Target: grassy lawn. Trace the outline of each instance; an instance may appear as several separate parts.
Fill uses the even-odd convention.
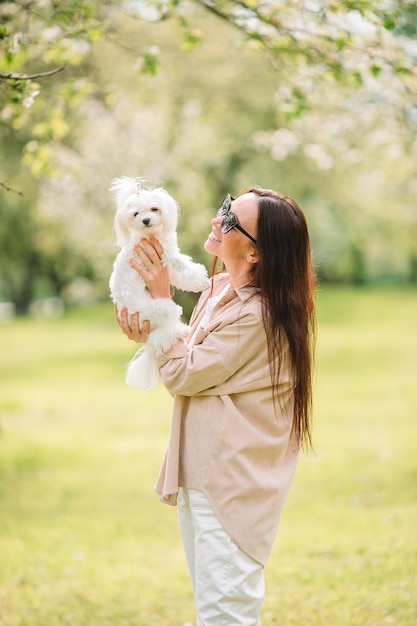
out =
[[[63,319],[48,321],[21,320],[0,328],[0,626],[181,626],[194,620],[191,591],[177,527],[176,510],[160,504],[153,488],[169,433],[171,398],[162,387],[147,393],[124,386],[124,366],[135,350],[115,325],[111,304],[66,313]],[[266,572],[267,592],[263,614],[263,626],[416,626],[417,613],[417,292],[405,289],[356,290],[323,287],[319,296],[319,331],[315,403],[315,453],[303,454]]]

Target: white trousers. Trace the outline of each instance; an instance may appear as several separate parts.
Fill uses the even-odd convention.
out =
[[[261,626],[260,612],[265,592],[263,567],[239,549],[221,525],[204,493],[196,490],[181,488],[178,497],[179,524],[191,578],[196,609],[197,626]]]

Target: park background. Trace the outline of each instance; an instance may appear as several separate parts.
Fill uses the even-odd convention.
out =
[[[412,2],[351,0],[347,2],[168,1],[108,2],[24,0],[1,3],[0,308],[0,622],[2,626],[88,625],[177,626],[194,622],[191,591],[177,528],[175,511],[159,504],[153,486],[168,437],[171,399],[161,386],[149,394],[124,386],[124,371],[133,349],[117,328],[108,296],[108,279],[116,252],[112,229],[114,208],[109,191],[110,180],[118,175],[139,176],[166,187],[181,205],[179,240],[182,250],[208,265],[202,246],[216,207],[227,192],[236,195],[252,183],[278,189],[296,198],[308,218],[319,280],[314,449],[302,457],[266,573],[267,591],[263,614],[264,625],[414,625],[417,620],[416,438],[417,310],[417,108],[416,104],[417,12]],[[193,307],[193,296],[177,293],[187,317]]]

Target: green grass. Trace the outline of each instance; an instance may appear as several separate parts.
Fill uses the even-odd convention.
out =
[[[148,393],[124,386],[124,365],[135,351],[114,323],[111,304],[68,313],[63,319],[51,321],[22,320],[0,328],[0,626],[181,626],[194,620],[192,596],[177,526],[176,510],[160,504],[153,488],[169,432],[171,398],[162,387]],[[414,626],[417,622],[417,292],[404,289],[359,290],[323,287],[318,299],[319,327],[315,400],[315,453],[303,454],[266,570],[267,592],[263,613],[263,626]]]

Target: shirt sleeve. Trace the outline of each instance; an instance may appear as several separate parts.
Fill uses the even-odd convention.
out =
[[[158,357],[161,378],[168,391],[173,395],[177,394],[186,396],[231,394],[250,390],[254,384],[257,389],[264,379],[265,385],[270,384],[269,371],[266,353],[266,338],[262,319],[252,311],[248,311],[238,318],[219,322],[205,331],[199,331],[202,335],[191,349],[183,342],[177,344],[166,353]],[[258,357],[260,350],[264,356],[263,361],[266,367],[253,369],[252,375],[233,377],[236,373]]]

